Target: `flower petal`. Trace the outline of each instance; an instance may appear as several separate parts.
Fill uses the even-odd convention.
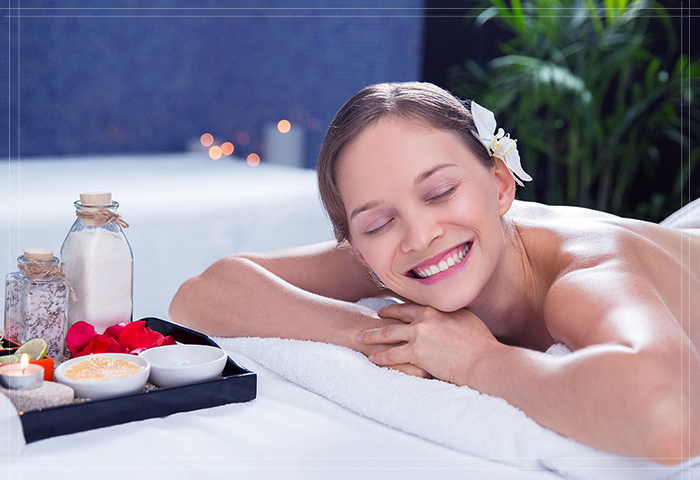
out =
[[[156,332],[145,326],[145,321],[138,321],[134,322],[131,322],[124,327],[120,336],[120,342],[122,346],[127,348],[131,351],[143,348],[151,348],[157,345],[159,341],[162,343],[163,337],[160,333]]]
[[[176,345],[177,343],[171,335],[169,335],[164,338],[162,345]]]
[[[521,165],[519,153],[517,147],[508,151],[505,156],[505,162],[509,169],[523,181],[531,181],[532,177],[527,174],[524,170]],[[520,186],[524,185],[516,179],[516,182],[518,182]]]
[[[94,338],[93,338],[85,345],[80,350],[73,352],[71,352],[71,354],[70,358],[74,358],[90,354],[92,353],[93,346],[94,342]]]
[[[473,119],[479,135],[483,141],[490,142],[494,136],[497,124],[493,113],[487,109],[477,104],[476,102],[472,101],[471,104],[471,111]]]
[[[102,334],[99,334],[94,337],[92,349],[90,353],[122,353],[123,349],[122,348],[117,341],[112,338]]]
[[[97,335],[94,326],[84,321],[79,321],[71,326],[66,335],[66,344],[72,355],[70,356],[79,356],[87,354],[82,352],[93,339]]]
[[[120,338],[121,333],[124,328],[129,322],[123,322],[109,327],[104,331],[104,335],[113,339],[118,342]]]

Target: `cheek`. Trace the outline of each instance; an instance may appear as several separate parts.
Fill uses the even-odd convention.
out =
[[[387,234],[376,237],[368,238],[356,239],[354,245],[357,253],[361,254],[365,264],[368,267],[377,275],[381,278],[384,277],[384,272],[391,267],[396,249],[396,241],[391,234]]]

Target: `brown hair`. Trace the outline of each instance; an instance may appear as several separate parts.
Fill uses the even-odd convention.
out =
[[[406,83],[388,83],[373,85],[365,88],[348,100],[338,112],[327,131],[319,153],[317,171],[320,196],[326,211],[333,225],[336,240],[340,243],[349,238],[349,228],[344,205],[336,183],[336,177],[343,150],[362,132],[381,118],[388,116],[419,122],[429,127],[456,133],[470,151],[488,168],[493,167],[494,161],[480,141],[473,134],[476,130],[470,110],[466,105],[471,102],[463,102],[449,92],[430,83],[408,82]]]

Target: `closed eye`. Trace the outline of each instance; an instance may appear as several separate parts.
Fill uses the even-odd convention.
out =
[[[394,220],[394,218],[392,218],[380,226],[376,228],[369,231],[363,232],[367,235],[374,235],[381,232],[382,230]]]
[[[457,187],[455,186],[454,186],[439,194],[434,196],[427,199],[426,202],[433,202],[448,198],[450,196],[455,193]]]

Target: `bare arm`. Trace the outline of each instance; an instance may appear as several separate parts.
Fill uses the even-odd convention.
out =
[[[384,324],[373,310],[349,302],[365,297],[377,296],[383,292],[368,277],[348,248],[337,248],[334,242],[259,254],[248,254],[228,256],[216,262],[200,275],[189,280],[180,287],[170,306],[170,317],[175,321],[212,335],[278,337],[329,342],[359,350],[368,349],[355,340],[356,333],[362,329]]]
[[[688,337],[660,299],[654,288],[640,278],[613,272],[578,271],[558,281],[548,295],[545,314],[548,328],[556,339],[569,345],[575,352],[565,357],[553,357],[534,351],[502,345],[492,350],[481,359],[467,381],[474,387],[490,394],[500,396],[517,406],[538,422],[558,432],[594,447],[622,454],[649,458],[663,464],[678,463],[700,452],[700,357]]]
[[[567,274],[550,289],[545,306],[545,319],[552,336],[575,350],[572,354],[561,357],[499,343],[480,319],[466,309],[447,314],[429,307],[414,305],[393,305],[380,310],[380,315],[400,319],[407,323],[363,332],[361,342],[366,343],[407,343],[377,353],[369,359],[380,365],[410,362],[438,378],[460,385],[467,385],[487,394],[504,398],[542,425],[587,445],[625,455],[650,458],[660,463],[678,463],[700,452],[700,357],[688,337],[652,287],[644,279],[596,267]]]

